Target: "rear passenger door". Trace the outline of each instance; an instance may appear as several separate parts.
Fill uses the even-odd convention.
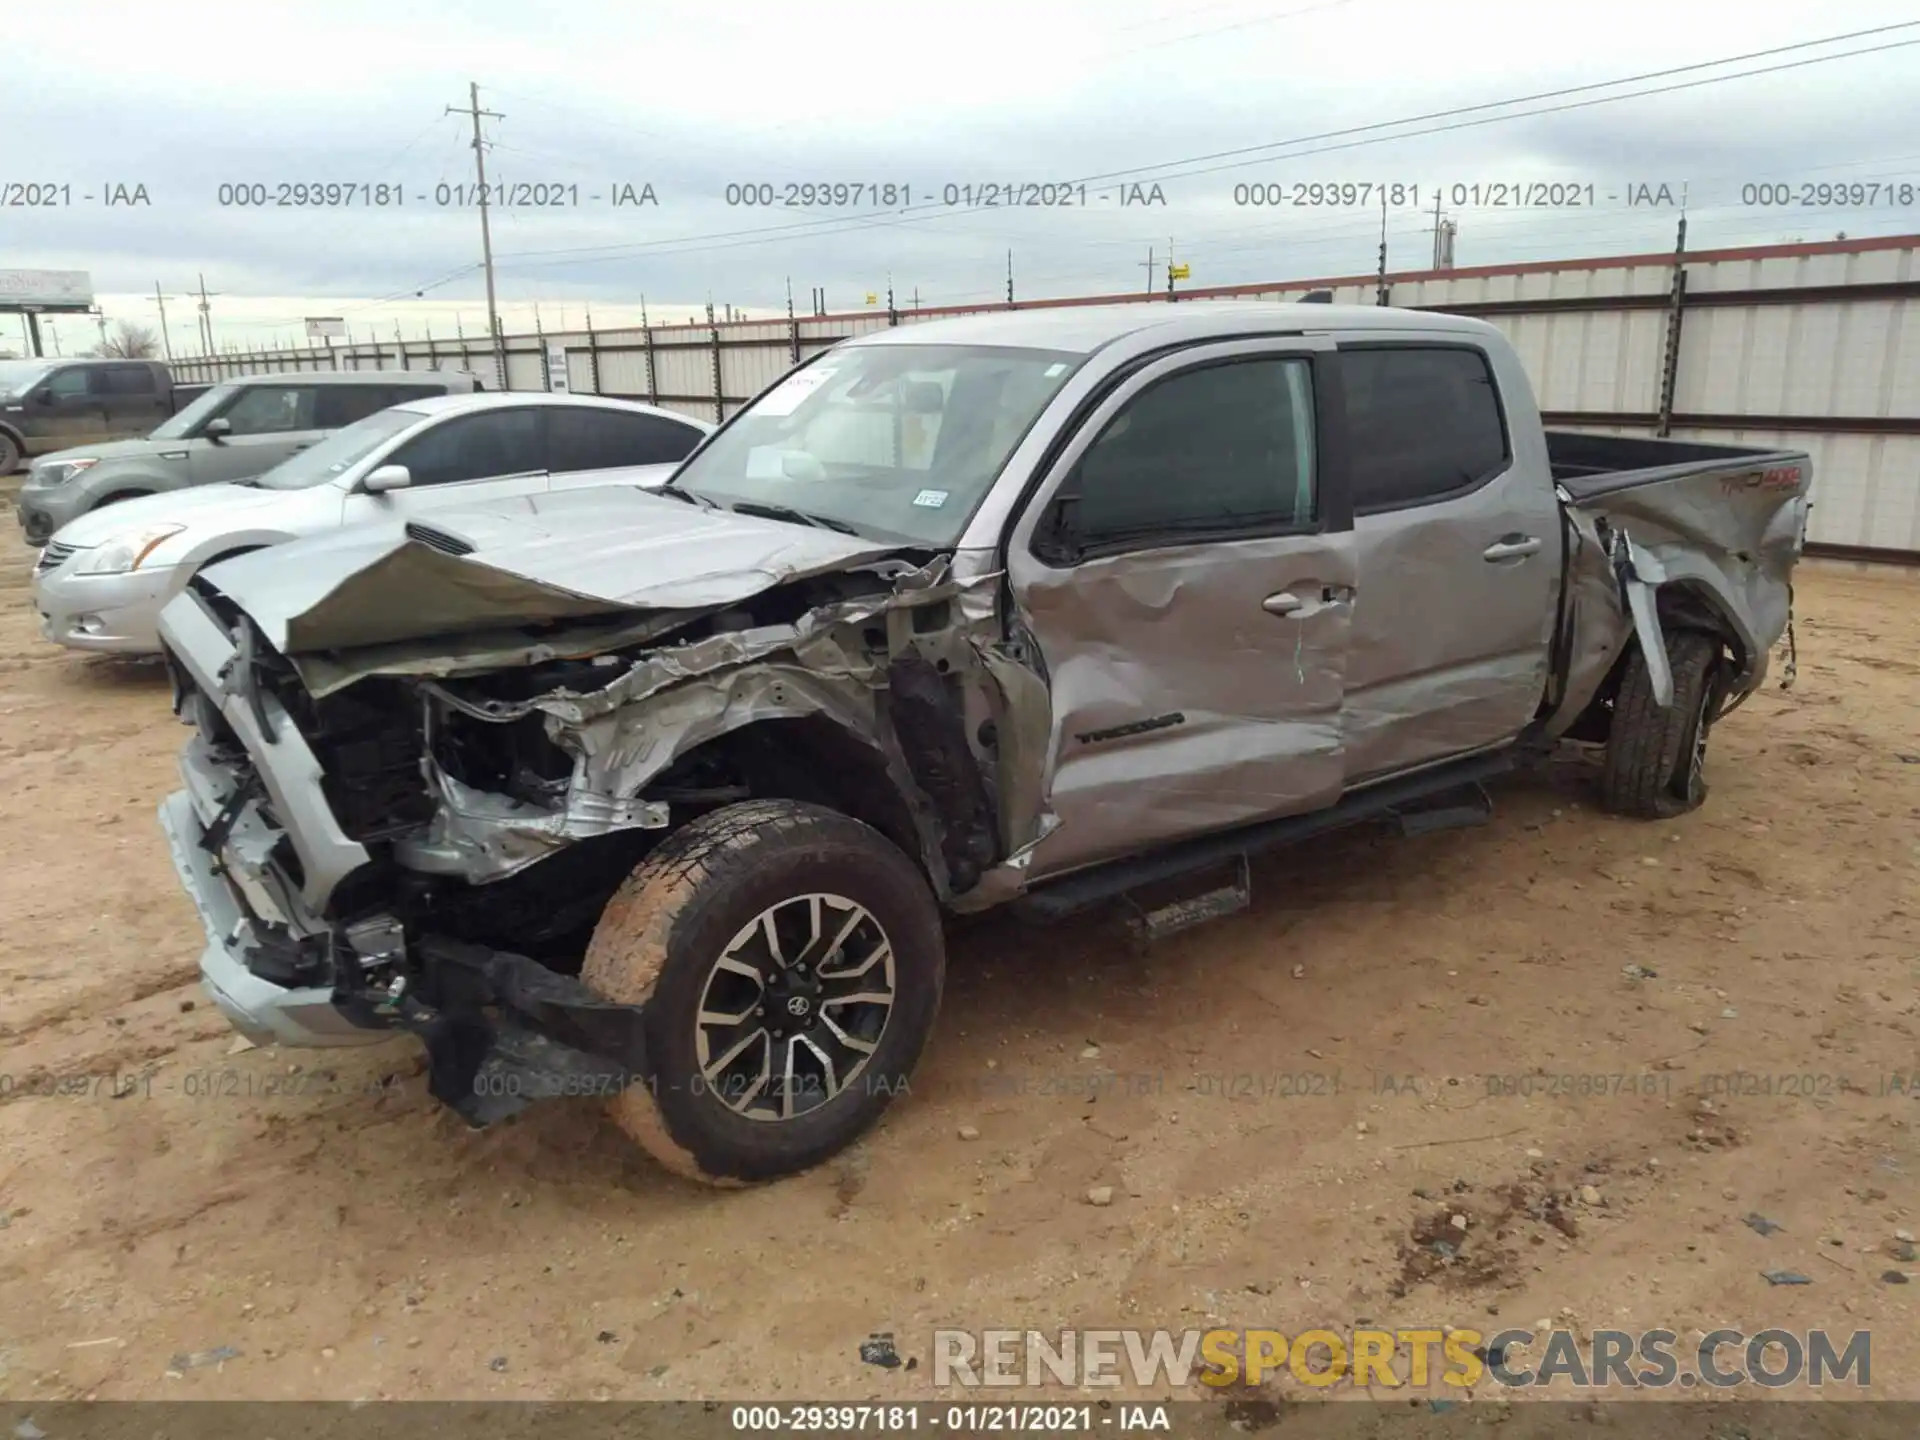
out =
[[[1044,789],[1058,826],[1037,843],[1028,873],[1036,878],[1141,851],[1166,841],[1329,805],[1340,799],[1345,775],[1340,722],[1354,577],[1337,420],[1321,382],[1332,359],[1330,341],[1291,337],[1196,347],[1145,365],[1120,384],[1077,431],[1011,533],[1007,563],[1015,610],[1014,641],[1033,650],[1048,679],[1053,714]]]
[[[102,364],[94,370],[94,384],[104,407],[107,434],[117,437],[144,437],[167,416],[167,404],[152,367],[144,362]]]
[[[703,438],[703,432],[695,426],[662,417],[588,406],[553,406],[548,412],[549,489],[566,490],[616,483],[659,482],[672,472],[663,470],[653,477],[637,477],[625,472],[632,467],[677,465]]]
[[[1370,341],[1340,345],[1340,363],[1350,434],[1358,594],[1346,691],[1345,736],[1353,780],[1359,781],[1500,744],[1513,738],[1533,719],[1544,692],[1557,605],[1561,537],[1559,504],[1544,463],[1518,462],[1488,353],[1472,343]]]

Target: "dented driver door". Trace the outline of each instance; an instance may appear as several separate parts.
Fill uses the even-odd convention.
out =
[[[1053,724],[1043,791],[1055,825],[1035,846],[1027,874],[1035,879],[1204,833],[1333,804],[1346,783],[1340,717],[1356,575],[1332,348],[1312,338],[1286,337],[1204,345],[1152,361],[1125,380],[1082,424],[1015,525],[1007,551],[1017,640],[1030,648],[1049,681]]]

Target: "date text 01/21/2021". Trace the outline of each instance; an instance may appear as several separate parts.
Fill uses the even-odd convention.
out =
[[[1443,204],[1459,209],[1590,209],[1605,205],[1623,205],[1628,208],[1680,208],[1684,199],[1684,188],[1664,182],[1635,182],[1605,186],[1588,182],[1502,181],[1445,183],[1429,186],[1408,182],[1347,181],[1239,182],[1232,187],[1231,202],[1241,208],[1381,209],[1388,208],[1421,209]]]
[[[723,188],[722,203],[735,208],[1024,208],[1166,207],[1169,202],[1164,186],[1156,182],[1120,182],[1101,186],[1078,181],[1032,181],[1004,179],[945,183],[933,185],[904,182],[841,181],[733,182]]]
[[[410,205],[434,208],[472,208],[482,203],[499,208],[571,209],[593,204],[617,208],[659,207],[660,199],[652,183],[643,181],[610,181],[600,185],[553,181],[491,181],[486,184],[440,182],[429,190],[411,190],[397,182],[307,180],[303,181],[241,181],[220,183],[214,197],[221,208],[272,209],[403,209]]]

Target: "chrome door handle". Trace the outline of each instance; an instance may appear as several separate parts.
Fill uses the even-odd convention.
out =
[[[1287,616],[1295,613],[1304,607],[1305,602],[1298,597],[1288,592],[1280,592],[1269,596],[1263,600],[1262,607],[1267,613],[1279,616]]]
[[[1537,553],[1541,548],[1541,542],[1537,537],[1523,536],[1506,536],[1483,550],[1483,559],[1491,563],[1505,560],[1523,558]]]

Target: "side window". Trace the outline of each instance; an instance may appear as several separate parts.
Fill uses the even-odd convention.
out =
[[[405,403],[413,400],[443,395],[449,393],[445,385],[435,384],[401,384],[388,387],[388,397],[381,408]]]
[[[316,428],[314,418],[316,399],[314,387],[274,386],[248,386],[224,412],[234,436],[283,433]]]
[[[85,367],[69,367],[54,372],[47,381],[47,391],[53,399],[68,399],[87,395],[91,388],[90,382],[92,373]]]
[[[1080,498],[1072,528],[1080,545],[1093,546],[1172,533],[1309,528],[1315,519],[1315,454],[1310,364],[1303,359],[1253,359],[1205,366],[1162,379],[1133,398],[1082,456],[1066,489]]]
[[[315,428],[336,429],[346,426],[399,402],[399,398],[393,392],[402,387],[346,384],[316,387]]]
[[[103,368],[106,393],[123,396],[151,396],[156,393],[152,371],[146,365],[116,365]]]
[[[589,408],[556,407],[549,413],[549,468],[556,473],[677,462],[689,454],[702,435],[693,427],[657,417]]]
[[[545,449],[540,411],[530,408],[488,411],[453,418],[418,437],[390,457],[391,462],[407,466],[414,486],[441,484],[542,471]]]
[[[1349,425],[1353,500],[1356,514],[1423,504],[1473,489],[1506,468],[1510,452],[1493,378],[1485,355],[1471,348],[1387,347],[1341,351],[1340,359]]]

